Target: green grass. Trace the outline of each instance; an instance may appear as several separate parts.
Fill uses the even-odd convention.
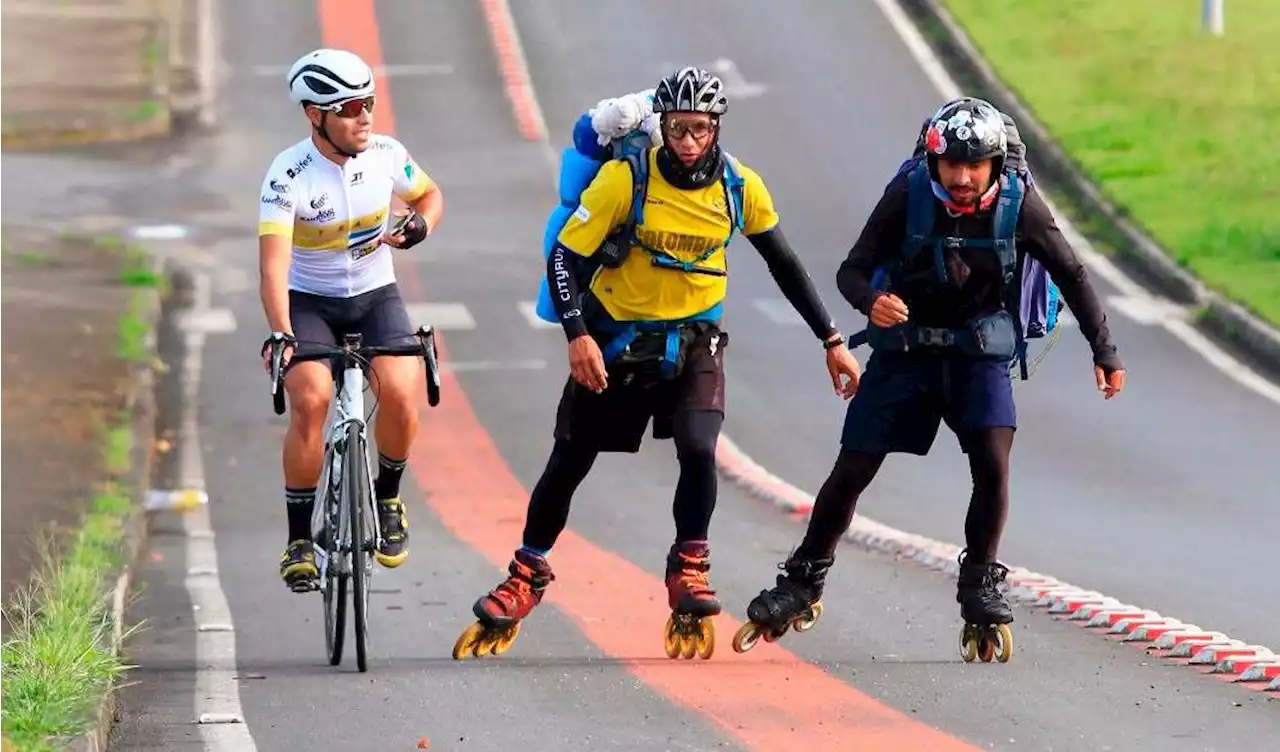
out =
[[[71,539],[58,545],[49,534],[39,547],[44,560],[29,584],[4,610],[12,632],[3,644],[3,749],[38,752],[58,748],[95,727],[100,700],[128,669],[112,651],[114,629],[111,606],[114,577],[124,563],[125,524],[134,505],[127,490],[112,482],[96,498]],[[118,319],[117,356],[135,363],[147,357],[149,328],[143,317],[146,289],[133,289],[128,310]],[[107,430],[102,439],[103,472],[118,478],[130,469],[133,435],[127,411],[122,413],[118,425]],[[117,242],[100,239],[99,245],[126,252],[124,270],[144,268],[145,258]],[[156,279],[134,287],[155,287]],[[60,560],[55,552],[67,552]]]
[[[1226,35],[1218,39],[1199,31],[1200,3],[1189,0],[1052,0],[942,0],[1004,80],[1115,204],[1201,280],[1275,323],[1280,323],[1280,172],[1280,153],[1274,135],[1280,116],[1280,17],[1274,0],[1232,0],[1226,4]]]
[[[129,497],[115,488],[109,488],[95,499],[63,561],[47,558],[28,588],[5,610],[13,629],[3,646],[3,735],[16,751],[46,751],[92,729],[103,693],[128,669],[112,652],[111,576],[123,562],[124,522],[132,506]],[[40,550],[54,550],[52,544]]]
[[[135,364],[148,356],[148,337],[151,329],[143,317],[147,296],[145,290],[134,290],[130,296],[129,309],[118,319],[116,355],[119,359]]]

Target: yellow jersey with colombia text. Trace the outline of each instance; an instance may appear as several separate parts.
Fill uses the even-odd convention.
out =
[[[698,265],[727,271],[725,244],[730,234],[729,197],[720,179],[703,188],[682,190],[667,182],[656,165],[656,150],[649,150],[649,180],[641,224],[635,228],[638,240],[681,261],[695,261],[708,251],[715,251]],[[650,254],[634,244],[619,268],[600,267],[589,287],[614,320],[670,320],[686,318],[707,310],[723,300],[727,292],[727,277],[653,267]],[[581,194],[579,206],[560,232],[558,242],[577,255],[590,258],[605,238],[630,216],[633,187],[631,168],[624,160],[613,160],[603,165],[588,188]],[[738,163],[743,180],[743,234],[752,235],[771,230],[779,221],[770,195],[758,173]]]

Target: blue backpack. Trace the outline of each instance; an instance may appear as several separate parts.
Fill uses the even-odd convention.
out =
[[[912,260],[927,249],[932,255],[939,279],[945,281],[944,248],[976,248],[992,250],[999,257],[1004,281],[1005,309],[1015,321],[1010,368],[1017,362],[1023,381],[1030,376],[1027,357],[1029,340],[1052,337],[1035,362],[1046,354],[1058,335],[1058,316],[1064,305],[1057,286],[1040,263],[1029,256],[1017,254],[1015,232],[1025,191],[1035,183],[1025,162],[1025,149],[1010,118],[1005,115],[1006,129],[1009,134],[1009,153],[1000,176],[1001,186],[992,219],[992,235],[988,238],[950,238],[933,236],[935,198],[923,148],[923,136],[927,122],[912,157],[901,164],[894,178],[908,172],[908,209],[907,226],[901,256],[876,270],[870,282],[875,290],[888,291],[893,268]],[[849,344],[855,347],[872,339],[884,339],[884,330],[869,325],[867,329],[852,336]],[[934,336],[926,332],[925,344],[951,344],[952,334],[943,332]],[[980,331],[997,339],[1001,332]],[[1021,268],[1020,285],[1013,284]]]

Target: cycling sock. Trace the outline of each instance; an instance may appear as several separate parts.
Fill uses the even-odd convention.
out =
[[[876,475],[884,459],[884,454],[870,454],[842,449],[831,472],[818,493],[804,539],[796,552],[798,558],[807,560],[824,559],[833,555],[840,539],[850,525],[858,499]]]
[[[975,562],[989,563],[995,561],[998,545],[1008,512],[1009,500],[1009,465],[1015,430],[1009,426],[978,430],[969,437],[967,448],[973,484],[973,491],[965,523],[965,536],[969,559]]]
[[[379,472],[374,484],[375,498],[379,500],[385,500],[398,497],[400,482],[408,460],[393,460],[379,452],[378,457]]]
[[[718,411],[700,410],[676,413],[673,426],[673,437],[680,468],[673,504],[673,516],[675,520],[677,542],[706,540],[716,503],[717,481],[715,462],[715,448],[724,417]]]
[[[314,501],[315,487],[301,489],[286,487],[285,492],[286,506],[290,543],[296,540],[311,540],[311,518]]]
[[[583,447],[566,440],[557,440],[543,472],[531,494],[522,542],[530,551],[549,551],[566,525],[573,493],[585,478],[597,457],[597,450],[592,446]]]

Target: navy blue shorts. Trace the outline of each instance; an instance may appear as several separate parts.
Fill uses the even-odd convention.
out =
[[[943,420],[957,436],[964,451],[969,436],[974,430],[997,427],[1016,427],[1016,414],[1012,391],[1011,376],[1006,362],[981,360],[963,356],[926,353],[874,352],[869,360],[858,390],[848,407],[841,440],[844,449],[872,454],[903,453],[927,455]]]

